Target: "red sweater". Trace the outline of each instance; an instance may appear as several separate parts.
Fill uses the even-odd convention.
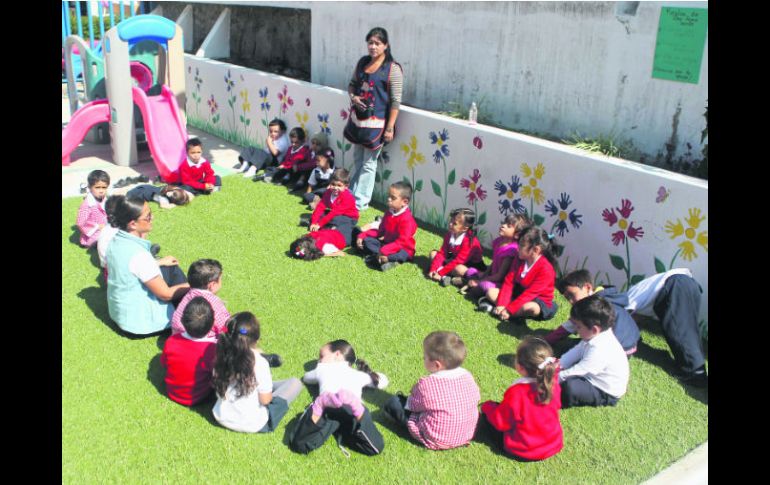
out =
[[[331,202],[332,190],[328,189],[323,195],[320,201],[313,212],[311,219],[311,224],[318,224],[322,228],[330,222],[334,217],[342,215],[347,216],[357,221],[360,216],[355,204],[355,198],[351,192],[347,189],[339,193],[335,200]],[[328,207],[329,212],[324,214]]]
[[[466,264],[466,262],[478,263],[482,261],[483,250],[478,239],[471,230],[467,230],[459,246],[454,246],[450,245],[451,232],[446,235],[442,246],[432,261],[429,272],[433,272],[437,271],[442,276],[446,276],[459,264]],[[452,260],[442,267],[443,263],[448,259]]]
[[[286,169],[291,169],[293,166],[301,164],[302,162],[306,162],[310,154],[310,150],[308,146],[303,145],[298,149],[295,150],[292,146],[288,149],[283,161],[279,166],[279,168]]]
[[[205,184],[208,183],[213,185],[215,182],[215,174],[209,162],[202,158],[201,160],[197,165],[191,166],[188,160],[183,161],[179,168],[179,180],[182,185],[187,185],[196,189],[205,190]]]
[[[551,263],[542,255],[534,264],[525,277],[520,277],[526,263],[517,257],[513,261],[511,270],[507,274],[501,287],[496,306],[505,306],[508,312],[512,315],[521,308],[524,304],[532,301],[536,298],[540,298],[550,308],[553,304],[555,273]],[[524,288],[512,302],[511,300],[514,288],[514,284]]]
[[[317,231],[311,232],[309,234],[315,241],[316,248],[322,251],[325,244],[332,244],[340,250],[344,249],[346,246],[345,239],[342,233],[336,230],[321,230]]]
[[[317,166],[316,155],[313,151],[309,151],[306,159],[296,164],[297,171],[302,172],[311,171]]]
[[[558,453],[563,447],[563,433],[559,418],[559,410],[561,406],[561,391],[557,372],[554,376],[553,394],[549,404],[538,403],[536,385],[528,379],[519,379],[506,391],[502,402],[487,401],[482,404],[481,411],[494,428],[504,433],[503,446],[507,453],[530,460],[542,460]]]
[[[186,406],[190,406],[201,401],[213,390],[212,383],[212,375],[216,353],[216,342],[212,339],[194,341],[182,336],[182,334],[174,334],[167,339],[161,357],[161,362],[166,370],[165,382],[168,395],[174,401]]]
[[[380,224],[379,229],[371,229],[358,235],[358,239],[363,239],[367,237],[374,237],[382,240],[383,245],[380,249],[380,254],[386,256],[404,250],[408,253],[410,259],[414,258],[415,250],[415,241],[414,236],[417,230],[417,224],[413,217],[408,207],[398,216],[393,215],[390,210],[386,211],[385,215]]]

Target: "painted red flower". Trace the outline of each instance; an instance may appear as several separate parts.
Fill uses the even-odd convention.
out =
[[[311,105],[311,101],[310,98],[306,98],[305,102],[308,107]]]
[[[347,110],[343,109],[340,111],[340,115],[343,121],[346,121],[349,115]]]
[[[473,144],[478,150],[482,149],[483,145],[482,140],[480,136],[476,136],[473,140]]]
[[[487,193],[478,182],[479,182],[481,175],[479,169],[474,169],[472,173],[469,177],[469,179],[462,178],[459,185],[469,191],[467,197],[469,204],[473,204],[477,200],[485,200]]]
[[[638,241],[638,238],[642,237],[644,235],[644,231],[641,227],[635,228],[633,226],[633,222],[632,222],[629,227],[627,233],[629,238],[636,240],[634,241]]]
[[[643,227],[634,227],[632,222],[629,218],[634,209],[631,201],[627,199],[621,199],[621,207],[603,209],[602,218],[612,226],[616,223],[620,231],[616,232],[612,234],[612,242],[616,245],[627,241],[626,236],[631,239],[638,241],[644,234]],[[620,217],[614,212],[617,210]]]
[[[604,209],[602,213],[602,218],[607,222],[608,222],[610,226],[614,225],[617,221],[618,219],[614,212],[614,209]]]
[[[624,231],[621,230],[616,232],[612,234],[612,240],[613,244],[617,246],[625,241],[625,235]]]
[[[617,208],[617,209],[623,218],[627,219],[630,215],[633,210],[634,209],[630,200],[626,199],[622,199],[621,202],[621,208]]]

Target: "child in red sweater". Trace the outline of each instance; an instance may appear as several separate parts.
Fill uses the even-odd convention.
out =
[[[487,401],[482,404],[481,411],[484,417],[483,421],[495,428],[492,432],[497,442],[501,442],[505,452],[522,461],[534,461],[546,459],[558,453],[563,447],[563,433],[559,418],[559,410],[561,406],[561,390],[558,380],[558,362],[552,355],[552,350],[548,343],[537,337],[527,336],[519,345],[516,352],[515,369],[523,376],[516,380],[506,391],[502,402]]]
[[[172,400],[186,406],[191,406],[205,399],[212,391],[212,374],[216,353],[216,338],[208,336],[214,323],[214,312],[211,305],[205,298],[199,296],[192,299],[185,308],[181,319],[185,332],[172,335],[166,340],[161,358],[161,362],[166,371],[165,382],[168,395]]]
[[[483,260],[483,251],[479,241],[472,229],[475,222],[475,214],[472,210],[465,208],[451,210],[449,218],[449,231],[445,236],[441,249],[431,251],[430,256],[432,260],[428,275],[432,280],[439,281],[443,287],[452,284],[459,287],[464,284],[463,277],[470,268],[475,268],[480,271],[486,270],[486,266]]]
[[[272,175],[265,175],[262,179],[264,182],[278,184],[292,184],[296,182],[300,175],[296,168],[307,163],[310,157],[310,148],[305,144],[306,135],[302,128],[296,127],[290,131],[289,136],[291,145],[287,151],[283,160]]]
[[[293,257],[307,261],[319,259],[322,257],[336,257],[345,255],[343,250],[346,246],[344,236],[337,230],[333,230],[324,229],[317,231],[311,232],[302,236],[290,244],[290,253]]]
[[[181,183],[181,187],[194,194],[208,194],[221,189],[221,180],[219,176],[215,174],[208,160],[202,158],[202,142],[197,138],[192,138],[186,142],[187,159],[180,164],[179,171],[179,178]]]
[[[377,229],[369,229],[358,234],[356,243],[359,250],[364,251],[366,264],[378,264],[382,271],[386,271],[402,263],[413,259],[415,252],[415,234],[417,230],[417,225],[408,206],[412,193],[412,187],[408,182],[400,181],[390,185],[388,195],[388,208]]]
[[[512,269],[506,276],[497,296],[494,314],[504,321],[512,317],[516,323],[524,323],[523,318],[532,318],[538,320],[551,320],[559,307],[554,300],[555,272],[553,265],[556,261],[551,252],[556,244],[551,234],[536,226],[530,226],[522,231],[519,241],[519,249],[518,256],[512,265]],[[498,289],[489,289],[488,294],[489,300],[495,302],[493,298]],[[486,310],[482,305],[481,301],[478,308]]]
[[[344,235],[346,245],[351,245],[352,232],[359,217],[359,213],[356,207],[354,195],[348,190],[350,179],[349,171],[343,168],[337,168],[332,175],[328,188],[312,213],[309,228],[311,232],[317,231],[323,228],[330,229],[335,228]]]

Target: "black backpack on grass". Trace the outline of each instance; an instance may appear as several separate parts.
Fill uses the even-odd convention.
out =
[[[300,453],[307,454],[323,445],[329,437],[333,435],[343,453],[349,455],[344,445],[365,455],[372,456],[381,453],[384,447],[384,439],[374,423],[369,412],[366,408],[360,421],[355,418],[349,406],[344,406],[340,408],[327,408],[316,424],[312,422],[312,404],[305,409],[293,430],[289,433],[289,445],[292,450]]]

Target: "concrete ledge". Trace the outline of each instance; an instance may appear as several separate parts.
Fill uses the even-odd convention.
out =
[[[643,485],[703,485],[708,483],[708,441],[686,455],[680,460],[642,484]]]

